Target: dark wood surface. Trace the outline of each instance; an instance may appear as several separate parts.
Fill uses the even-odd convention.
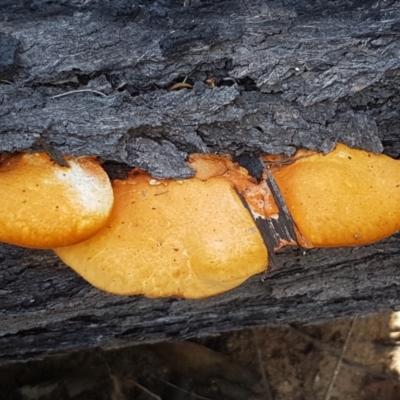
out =
[[[384,152],[396,158],[400,155],[399,79],[400,75],[400,2],[396,1],[217,1],[200,1],[184,6],[183,1],[91,1],[71,0],[59,3],[0,0],[0,151],[40,149],[45,143],[64,153],[97,155],[107,161],[142,167],[157,177],[189,177],[193,172],[184,164],[187,154],[195,152],[216,152],[233,154],[292,153],[299,147],[328,151],[337,140],[369,151]],[[257,276],[231,292],[201,301],[112,296],[92,288],[48,251],[26,250],[7,245],[0,245],[0,360],[27,359],[49,353],[96,346],[108,347],[198,336],[258,325],[317,322],[325,319],[350,315],[362,315],[399,306],[400,235],[362,248],[303,250],[289,249],[277,256],[282,268],[267,276],[263,284]],[[194,86],[192,90],[168,91],[169,86],[185,79]],[[214,90],[205,82],[213,77],[218,85]]]

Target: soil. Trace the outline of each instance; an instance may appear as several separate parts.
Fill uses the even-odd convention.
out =
[[[226,333],[213,337],[182,342],[135,346],[119,349],[93,349],[74,353],[54,355],[25,363],[18,363],[0,366],[0,399],[39,400],[106,399],[117,400],[140,399],[192,399],[313,400],[394,400],[400,398],[400,341],[400,313],[387,312],[364,318],[331,321],[315,325],[295,325],[284,327],[264,327]]]

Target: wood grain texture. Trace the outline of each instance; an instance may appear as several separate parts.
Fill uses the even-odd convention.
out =
[[[233,291],[203,300],[149,299],[140,296],[120,297],[101,292],[87,284],[71,270],[65,266],[50,252],[24,250],[4,245],[1,249],[1,314],[0,337],[1,360],[5,360],[37,356],[45,352],[63,351],[94,346],[118,346],[130,343],[140,343],[215,334],[221,331],[268,324],[310,323],[336,317],[367,314],[390,308],[398,310],[400,288],[399,263],[400,235],[370,246],[359,248],[316,249],[305,252],[290,249],[276,256],[283,268],[272,273],[261,283],[261,276],[255,276]]]
[[[97,1],[70,0],[62,2],[1,1],[0,9],[0,151],[37,149],[43,140],[63,153],[97,155],[105,160],[141,167],[157,177],[189,177],[193,173],[185,164],[187,154],[194,152],[213,152],[257,155],[270,152],[291,154],[299,147],[327,151],[338,141],[370,151],[384,152],[394,157],[400,156],[400,93],[398,82],[400,75],[400,1],[351,1],[319,2],[304,0],[275,1],[198,1],[186,6],[179,0]],[[170,299],[151,300],[140,297],[114,297],[92,288],[65,266],[50,252],[25,250],[6,245],[0,246],[0,360],[26,359],[47,353],[97,346],[121,346],[127,344],[186,338],[257,325],[313,322],[348,315],[362,315],[399,306],[400,235],[372,245],[360,248],[311,250],[302,256],[302,251],[289,249],[277,256],[283,268],[267,276],[263,284],[258,276],[229,293],[201,301]],[[186,78],[194,86],[192,90],[168,91],[169,86]],[[218,87],[213,90],[205,81],[212,76]]]

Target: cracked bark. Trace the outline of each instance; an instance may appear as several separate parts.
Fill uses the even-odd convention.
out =
[[[292,154],[298,146],[328,152],[336,141],[367,150],[400,157],[399,79],[400,75],[400,1],[346,1],[322,2],[295,0],[270,2],[249,0],[184,2],[175,0],[99,1],[67,0],[59,4],[43,1],[20,1],[2,1],[0,6],[0,147],[2,151],[35,150],[44,141],[63,153],[96,155],[110,163],[122,163],[143,168],[158,178],[186,178],[193,173],[185,164],[187,154],[195,152],[229,153],[235,156],[281,153]],[[283,267],[268,276],[263,284],[257,276],[235,290],[213,298],[197,301],[117,297],[102,293],[86,284],[50,252],[21,249],[7,245],[0,245],[0,360],[26,359],[47,353],[96,346],[115,346],[169,339],[179,339],[257,325],[313,322],[346,315],[362,315],[388,308],[397,309],[399,304],[399,234],[384,241],[360,248],[311,250],[304,255],[300,249],[289,249],[276,256]],[[192,90],[168,91],[168,87],[185,79],[194,86]],[[218,83],[214,90],[205,82],[210,76]]]

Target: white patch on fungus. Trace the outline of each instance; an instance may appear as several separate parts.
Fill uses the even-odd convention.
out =
[[[65,182],[73,192],[72,198],[73,196],[86,212],[108,212],[108,211],[112,205],[113,195],[104,196],[104,188],[101,184],[102,177],[89,173],[89,171],[84,169],[77,161],[69,160],[70,167],[64,170],[56,169],[54,172],[55,177],[59,180]]]

